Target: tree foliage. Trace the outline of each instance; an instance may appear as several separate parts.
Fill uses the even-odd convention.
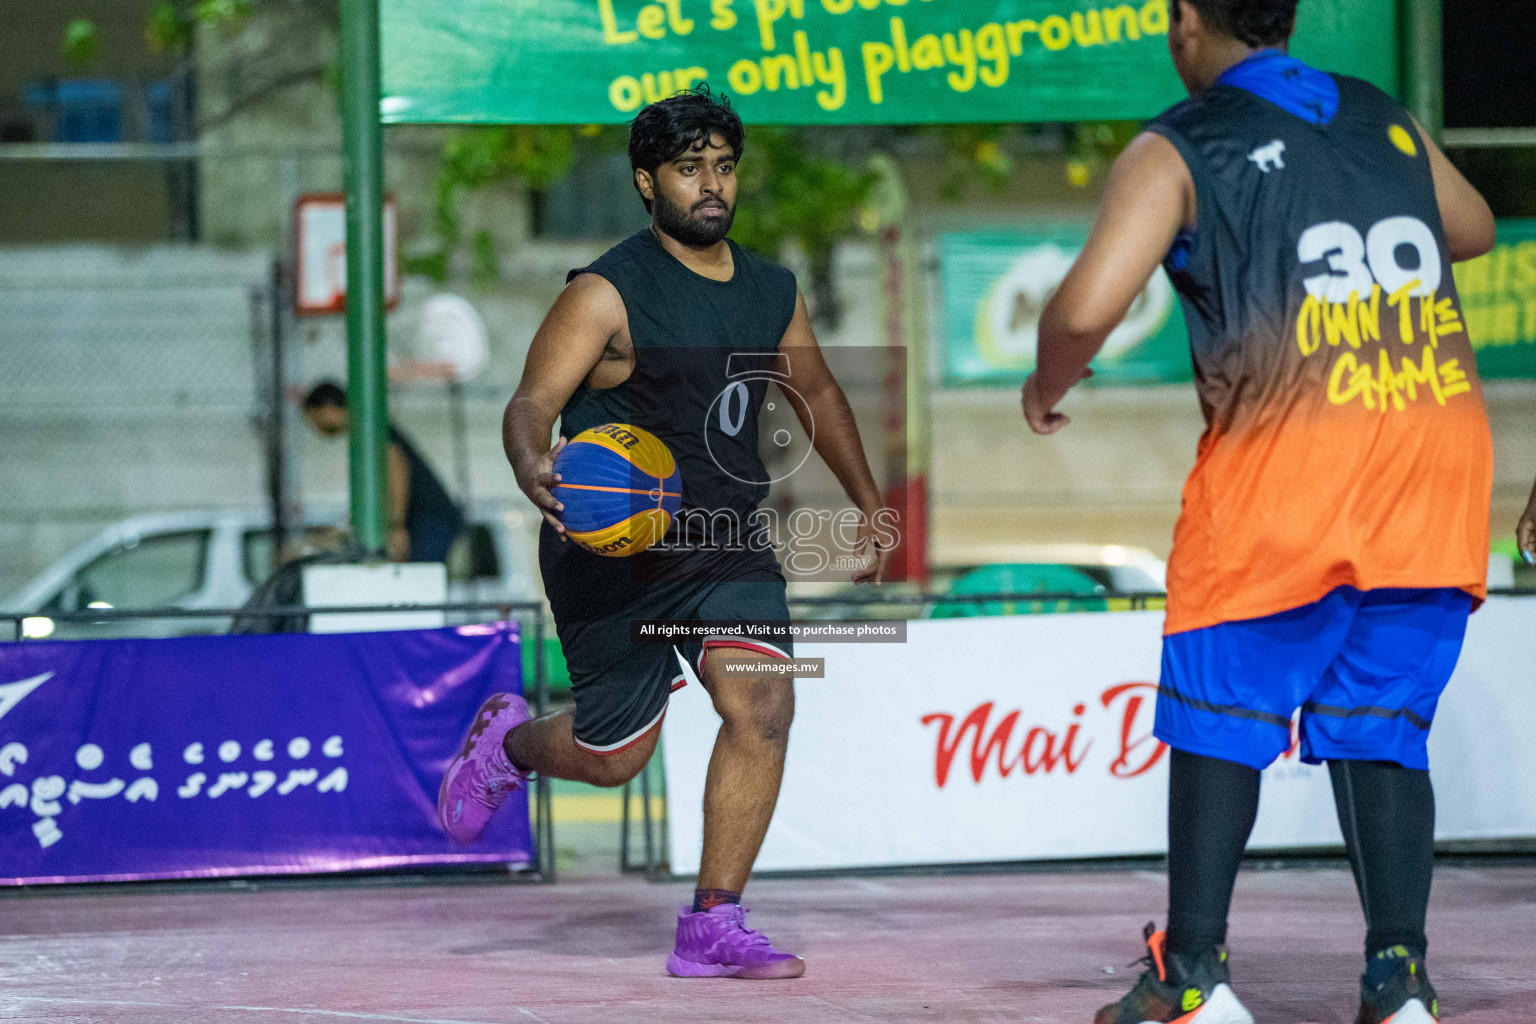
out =
[[[751,131],[741,173],[737,212],[732,234],[740,243],[775,258],[789,242],[800,245],[810,269],[810,290],[818,318],[833,327],[840,321],[840,303],[833,287],[832,258],[836,243],[861,231],[861,215],[877,176],[859,165],[826,154],[814,145],[814,136],[806,129],[763,127]]]
[[[466,193],[503,183],[519,183],[538,191],[561,179],[576,161],[583,137],[590,139],[601,131],[560,126],[515,125],[474,127],[455,130],[444,142],[440,169],[435,188],[434,221],[438,244],[436,250],[411,260],[408,269],[444,281],[450,276],[454,253],[462,244],[462,210]],[[494,236],[482,229],[472,240],[471,276],[478,283],[489,283],[499,275]]]
[[[197,126],[202,132],[214,128],[295,87],[322,82],[334,85],[338,79],[335,47],[324,48],[321,57],[314,57],[314,39],[335,36],[339,21],[339,0],[157,0],[148,8],[143,27],[145,43],[150,52],[179,60],[178,73],[190,74],[193,48],[199,29],[210,31],[233,43],[217,67],[201,64],[201,72],[216,74],[223,100],[216,108],[201,110]],[[61,45],[66,59],[78,66],[87,66],[99,56],[96,25],[90,18],[75,18],[64,29]],[[246,31],[260,21],[261,32]]]

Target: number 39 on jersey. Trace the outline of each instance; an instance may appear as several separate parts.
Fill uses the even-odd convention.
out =
[[[1363,239],[1355,226],[1339,221],[1322,222],[1304,231],[1298,243],[1298,257],[1304,270],[1324,261],[1327,266],[1302,279],[1309,296],[1333,303],[1349,303],[1351,294],[1367,299],[1377,285],[1390,296],[1404,291],[1415,296],[1432,296],[1441,285],[1443,272],[1439,248],[1432,230],[1418,218],[1402,216],[1385,219],[1375,224]]]

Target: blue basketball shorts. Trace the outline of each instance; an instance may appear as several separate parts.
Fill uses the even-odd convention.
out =
[[[1290,748],[1292,715],[1300,707],[1300,758],[1311,765],[1330,760],[1375,760],[1395,762],[1407,768],[1428,770],[1427,739],[1437,704],[1458,660],[1473,599],[1466,592],[1451,588],[1358,590],[1342,586],[1315,603],[1266,617],[1226,623],[1167,636],[1164,640],[1154,735],[1176,749],[1263,768]]]

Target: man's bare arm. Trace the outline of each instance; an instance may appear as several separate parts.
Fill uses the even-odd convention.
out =
[[[859,550],[876,538],[875,517],[881,507],[881,496],[869,466],[850,404],[826,363],[816,339],[803,295],[797,294],[795,311],[779,347],[789,358],[789,385],[804,399],[806,408],[791,402],[805,430],[814,438],[814,447],[864,517],[859,534]],[[876,545],[876,559],[853,575],[853,582],[882,581],[891,550]]]
[[[1449,160],[1416,120],[1415,126],[1429,157],[1438,205],[1449,250],[1453,261],[1459,262],[1475,258],[1491,251],[1496,241],[1495,219],[1486,201],[1477,190]]]
[[[1194,187],[1188,169],[1175,147],[1160,135],[1145,132],[1131,143],[1114,164],[1088,242],[1042,314],[1039,326],[1037,368],[1024,389],[1026,417],[1037,433],[1053,433],[1068,421],[1053,410],[1074,384],[1088,375],[1089,364],[1169,251],[1181,227],[1194,222]]]
[[[610,281],[593,274],[583,274],[570,283],[556,301],[532,340],[519,386],[507,406],[503,421],[503,446],[519,486],[552,525],[564,532],[556,513],[564,508],[549,491],[559,478],[552,471],[553,459],[565,442],[550,448],[551,431],[563,407],[599,362],[607,345],[624,327],[626,314],[621,297]]]

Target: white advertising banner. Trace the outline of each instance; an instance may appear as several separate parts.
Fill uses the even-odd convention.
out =
[[[905,643],[797,645],[796,656],[826,658],[826,678],[800,680],[782,795],[756,867],[762,870],[799,870],[1156,854],[1166,850],[1166,748],[1151,736],[1160,656],[1162,612],[1128,612],[913,621]],[[1536,598],[1493,598],[1473,617],[1461,663],[1439,710],[1430,745],[1441,839],[1536,837],[1536,707]],[[676,875],[696,874],[701,853],[703,784],[719,720],[699,685],[675,693],[664,726],[671,867]],[[1341,846],[1327,769],[1303,764],[1294,750],[1267,769],[1253,849]]]

